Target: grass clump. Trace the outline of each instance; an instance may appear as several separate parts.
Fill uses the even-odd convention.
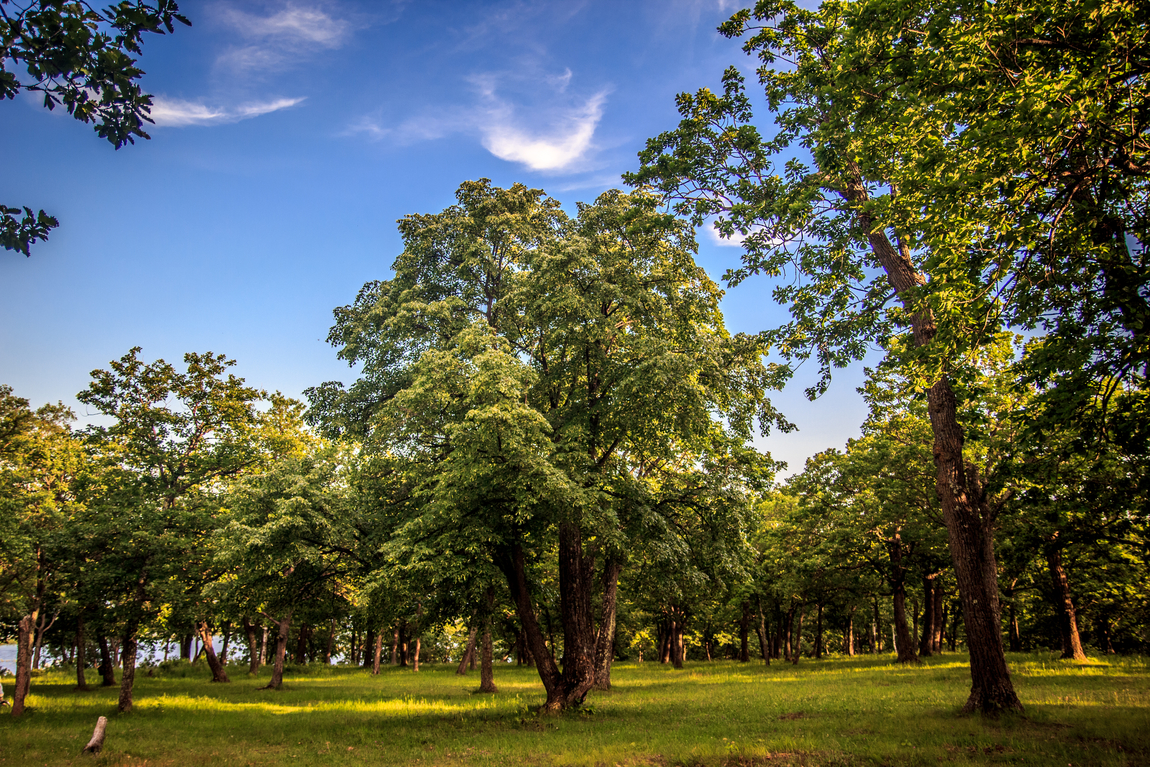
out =
[[[539,718],[533,713],[544,697],[534,669],[497,667],[498,695],[477,693],[477,676],[458,677],[451,665],[425,665],[419,673],[388,667],[376,678],[360,668],[299,667],[285,679],[284,691],[261,690],[262,679],[247,676],[243,667],[230,667],[231,685],[210,684],[206,671],[165,665],[137,679],[136,710],[117,716],[114,687],[75,693],[73,680],[55,672],[38,679],[29,702],[32,710],[22,719],[0,718],[0,765],[281,765],[678,765],[914,765],[918,764],[1135,765],[1150,763],[1150,669],[1144,659],[1121,658],[1078,664],[1053,660],[1050,655],[1016,655],[1011,658],[1015,684],[1026,707],[1026,716],[989,720],[957,713],[970,686],[965,656],[946,655],[906,669],[891,664],[889,657],[837,658],[799,664],[691,663],[681,671],[651,663],[616,665],[612,692],[592,694],[583,708],[559,717]],[[96,758],[78,756],[99,715],[110,716],[106,751]]]

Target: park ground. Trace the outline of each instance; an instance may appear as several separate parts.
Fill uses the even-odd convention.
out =
[[[1076,665],[1045,653],[1010,656],[1014,681],[1027,714],[991,720],[958,712],[968,689],[967,657],[950,653],[904,669],[884,657],[833,658],[790,664],[689,663],[683,671],[653,663],[615,665],[613,691],[590,695],[584,708],[555,718],[535,716],[543,691],[533,668],[496,667],[497,694],[478,694],[478,673],[458,677],[452,665],[426,665],[418,672],[390,667],[374,678],[363,669],[315,667],[288,670],[283,691],[259,690],[260,680],[233,665],[230,684],[211,684],[205,668],[182,666],[137,675],[134,712],[116,715],[116,688],[74,692],[74,678],[51,670],[35,678],[28,712],[18,720],[0,714],[0,765],[122,765],[158,767],[169,765],[588,765],[941,765],[1150,765],[1150,659],[1107,656]],[[79,755],[100,714],[110,717],[106,746],[99,758]]]

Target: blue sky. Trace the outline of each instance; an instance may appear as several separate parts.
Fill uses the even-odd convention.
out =
[[[753,62],[714,29],[736,6],[717,0],[644,0],[568,2],[279,2],[181,2],[194,27],[146,39],[142,60],[144,89],[155,96],[153,139],[116,151],[89,128],[28,98],[0,104],[0,137],[7,148],[0,201],[49,210],[63,224],[30,257],[0,251],[0,380],[37,405],[61,399],[89,421],[73,395],[86,386],[90,372],[139,345],[145,359],[179,360],[186,351],[215,351],[239,361],[235,371],[254,385],[296,396],[311,384],[354,377],[324,341],[334,307],[351,302],[364,281],[385,278],[401,246],[394,222],[405,214],[442,211],[461,181],[487,176],[502,187],[518,182],[542,188],[569,207],[618,185],[647,138],[676,125],[675,93],[718,84],[722,70],[733,63],[750,72]],[[797,434],[771,437],[760,445],[798,470],[806,456],[855,435],[866,412],[854,390],[862,376],[857,366],[839,376],[829,393],[813,404],[803,399],[804,374],[774,399],[802,430]],[[752,332],[775,324],[785,314],[769,300],[769,282],[753,279],[728,292],[723,307],[731,330]],[[700,261],[716,279],[738,261],[739,249],[700,232]]]

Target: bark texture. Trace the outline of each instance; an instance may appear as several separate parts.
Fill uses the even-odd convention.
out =
[[[1047,552],[1047,560],[1053,588],[1054,599],[1059,621],[1063,659],[1085,660],[1086,656],[1082,647],[1077,624],[1076,610],[1074,606],[1066,573],[1062,562],[1061,549],[1052,545]]]
[[[94,729],[92,737],[85,747],[82,749],[81,754],[88,753],[94,755],[98,755],[101,751],[103,747],[106,735],[106,730],[108,721],[106,716],[100,716]]]
[[[283,674],[291,621],[292,611],[288,612],[278,620],[272,619],[276,624],[277,630],[275,641],[275,653],[272,674],[268,684],[262,689],[282,689]]]
[[[204,652],[207,662],[212,673],[212,682],[226,683],[230,682],[223,664],[215,652],[210,627],[206,621],[201,621],[198,625],[198,630],[203,644]]]

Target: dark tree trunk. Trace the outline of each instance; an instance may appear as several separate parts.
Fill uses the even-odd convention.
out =
[[[101,686],[106,687],[116,686],[115,669],[112,659],[107,638],[101,633],[98,637],[98,643],[101,659],[99,669],[102,679]]]
[[[933,655],[933,647],[935,632],[934,620],[935,616],[936,584],[937,574],[924,576],[923,596],[924,596],[921,631],[919,646],[919,657],[929,657]]]
[[[468,668],[468,664],[476,650],[477,634],[478,636],[477,626],[473,625],[470,630],[464,650],[456,671],[456,675],[466,675]]]
[[[561,694],[555,711],[582,703],[585,696],[595,683],[595,648],[596,636],[592,606],[592,586],[594,575],[594,560],[583,552],[581,531],[577,524],[568,521],[559,523],[559,560],[560,610],[562,621],[564,645],[562,664]]]
[[[232,631],[232,625],[230,621],[223,622],[223,638],[221,651],[219,654],[219,660],[220,664],[226,667],[228,660],[229,647]]]
[[[682,669],[685,659],[685,650],[683,638],[683,625],[677,613],[673,613],[674,617],[671,620],[669,625],[671,660],[672,666],[676,669]]]
[[[498,691],[494,682],[493,665],[492,618],[494,611],[494,588],[489,586],[485,592],[481,613],[481,621],[483,629],[481,661],[480,666],[480,674],[481,682],[479,691],[485,693],[494,693]]]
[[[944,601],[945,595],[943,591],[941,578],[935,580],[934,593],[933,628],[932,632],[931,643],[932,651],[936,654],[941,654],[942,650],[942,635],[945,622],[945,616]]]
[[[297,636],[297,643],[295,657],[295,663],[299,665],[305,665],[307,662],[308,634],[309,625],[306,621],[300,623]]]
[[[128,627],[123,635],[121,653],[121,664],[122,672],[118,708],[121,713],[129,713],[133,706],[134,677],[136,666],[138,643],[137,634],[139,625],[134,621],[130,621]]]
[[[537,669],[546,692],[547,698],[543,708],[544,712],[556,712],[565,707],[566,690],[557,664],[549,651],[533,605],[527,579],[524,553],[520,544],[514,543],[501,559],[500,566],[508,582],[509,590],[514,601],[518,618],[526,639],[527,646],[535,660]]]
[[[1076,612],[1072,599],[1067,577],[1062,563],[1061,550],[1054,546],[1049,546],[1047,553],[1047,560],[1054,590],[1054,600],[1059,622],[1063,659],[1086,660],[1081,643],[1076,618]]]
[[[292,611],[288,610],[279,620],[272,619],[277,627],[275,643],[275,655],[271,677],[268,684],[264,689],[270,689],[281,690],[283,685],[283,676],[292,615]]]
[[[872,643],[873,650],[876,654],[883,652],[883,633],[881,629],[882,622],[879,605],[877,597],[873,597],[873,604]]]
[[[792,642],[792,652],[791,661],[793,665],[798,665],[801,654],[803,621],[805,609],[805,605],[799,605],[797,619],[795,623],[795,633]]]
[[[615,652],[618,577],[622,568],[621,564],[611,558],[605,562],[603,577],[603,592],[598,633],[596,637],[595,654],[594,688],[598,690],[609,690],[611,686],[611,668]]]
[[[212,682],[229,683],[230,681],[226,673],[225,667],[218,657],[214,650],[213,641],[209,624],[205,621],[201,621],[198,626],[198,630],[203,644],[204,653],[209,667],[212,673]]]
[[[750,606],[748,601],[743,601],[739,627],[740,640],[739,661],[745,663],[749,662],[750,656],[749,647]]]
[[[918,658],[915,651],[915,643],[907,619],[905,601],[905,590],[903,581],[899,579],[893,584],[893,608],[895,623],[897,660],[901,663],[918,663]]]
[[[783,652],[783,659],[788,662],[791,662],[793,657],[793,636],[795,607],[792,603],[786,615],[785,626],[785,642]]]
[[[75,658],[77,677],[77,685],[76,689],[80,691],[87,691],[89,687],[86,682],[85,674],[87,665],[86,648],[85,623],[82,611],[77,618],[76,645],[76,653]]]
[[[816,659],[821,659],[823,655],[823,606],[821,602],[817,604],[817,610],[816,633],[814,653]]]
[[[31,671],[31,646],[34,622],[33,615],[25,615],[20,620],[18,626],[16,670],[11,714],[15,717],[21,716],[25,708],[25,701],[29,690]]]
[[[971,665],[972,689],[963,710],[993,713],[1004,710],[1022,711],[1022,706],[1014,690],[1006,663],[1001,633],[996,564],[993,541],[994,517],[976,467],[966,463],[963,454],[964,433],[957,416],[957,402],[948,377],[942,376],[928,389],[927,404],[934,439],[933,452],[936,468],[936,487],[962,602]],[[915,294],[927,280],[915,267],[909,245],[904,240],[895,249],[882,226],[878,226],[866,204],[869,194],[858,168],[853,163],[847,168],[850,178],[842,194],[855,208],[855,217],[862,231],[867,232],[873,254],[908,312],[915,346],[926,347],[938,332],[932,312],[916,305]]]
[[[383,638],[383,630],[376,632],[373,651],[372,670],[372,675],[378,675],[380,672],[382,656]]]
[[[413,672],[418,672],[420,668],[421,648],[421,634],[417,634],[415,641],[415,645],[413,657],[413,666],[412,668]]]
[[[192,654],[193,634],[186,634],[181,637],[180,646],[180,659],[192,662]]]
[[[256,632],[256,627],[254,627],[246,616],[242,618],[242,624],[247,642],[249,654],[249,675],[256,675],[260,666],[260,654]]]
[[[333,653],[334,651],[337,622],[335,618],[332,618],[329,629],[329,633],[325,648],[324,659],[325,665],[331,665]]]
[[[763,607],[761,598],[757,598],[758,623],[756,629],[758,637],[761,656],[766,665],[770,666],[771,654],[770,640],[768,634],[768,625]]]

